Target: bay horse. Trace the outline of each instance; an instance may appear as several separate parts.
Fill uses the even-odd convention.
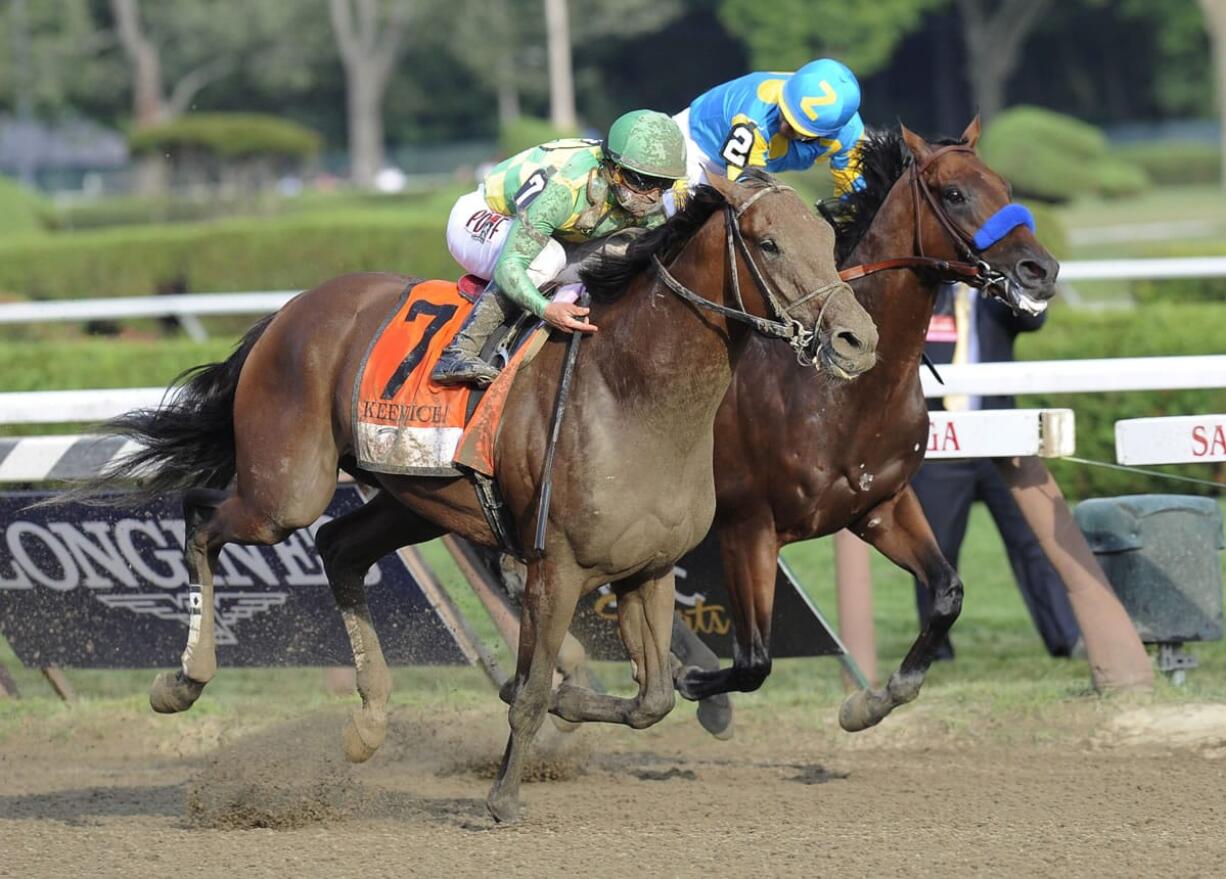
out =
[[[846,198],[835,217],[839,265],[866,266],[866,276],[856,284],[856,295],[878,326],[880,358],[874,370],[853,382],[834,382],[797,367],[786,348],[759,338],[750,339],[716,418],[715,477],[718,503],[715,524],[730,595],[736,637],[733,666],[717,671],[689,668],[677,681],[678,691],[689,700],[759,688],[771,671],[770,638],[778,555],[784,545],[849,529],[920,581],[932,594],[932,613],[885,688],[854,691],[844,702],[838,715],[843,728],[853,732],[879,723],[892,709],[916,698],[937,646],[960,612],[963,586],[956,571],[943,556],[909,482],[922,463],[928,442],[929,420],[918,371],[939,283],[946,280],[969,280],[1014,307],[1037,314],[1053,295],[1058,264],[1025,224],[997,229],[1008,233],[980,251],[974,234],[996,215],[1017,217],[1021,209],[1010,207],[1011,187],[974,154],[980,124],[976,117],[958,140],[932,144],[906,129],[876,134],[861,148],[865,189]]]
[[[673,614],[673,563],[706,535],[714,515],[713,422],[752,328],[790,339],[792,356],[849,379],[875,364],[876,329],[835,269],[832,232],[792,191],[765,175],[748,174],[739,183],[701,189],[677,215],[589,276],[593,320],[602,330],[584,341],[559,442],[545,552],[530,560],[515,675],[502,694],[509,703],[509,740],[486,806],[498,822],[517,818],[523,760],[547,710],[571,722],[605,721],[643,728],[665,717],[675,703],[670,648]],[[185,490],[185,559],[190,578],[189,633],[181,669],[157,675],[150,700],[158,712],[185,711],[216,672],[213,632],[213,571],[224,544],[273,544],[319,518],[333,494],[339,465],[381,489],[363,508],[320,527],[316,541],[353,648],[362,708],[351,717],[342,737],[348,758],[367,759],[384,739],[390,678],[367,608],[363,580],[370,565],[395,548],[451,532],[492,547],[494,536],[466,479],[397,476],[359,471],[352,456],[351,391],[369,341],[412,279],[383,273],[339,276],[303,294],[251,329],[227,362],[198,367],[167,405],[122,416],[111,427],[145,446],[91,489],[138,477],[146,494]],[[530,546],[550,418],[566,346],[558,333],[520,372],[509,391],[496,459],[496,476],[523,546]],[[550,694],[554,664],[580,595],[608,582],[618,591],[619,632],[632,659],[638,694],[619,699],[569,684]]]

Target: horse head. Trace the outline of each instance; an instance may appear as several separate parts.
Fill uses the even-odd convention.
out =
[[[874,321],[839,276],[835,261],[833,229],[817,217],[791,187],[783,186],[765,173],[752,171],[741,174],[736,183],[713,176],[710,182],[727,203],[726,226],[727,249],[734,268],[730,280],[737,303],[752,315],[803,327],[808,346],[798,356],[817,365],[836,378],[852,379],[875,365],[878,334]]]
[[[1033,218],[1025,207],[1011,201],[1011,186],[981,160],[974,150],[981,131],[978,116],[968,126],[957,143],[933,144],[903,126],[900,132],[913,160],[907,175],[915,203],[917,249],[920,255],[953,261],[967,260],[979,267],[978,285],[1019,313],[1040,314],[1054,295],[1059,263],[1035,236]]]

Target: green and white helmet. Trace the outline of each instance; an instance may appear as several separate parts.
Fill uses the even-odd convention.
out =
[[[615,164],[644,176],[677,180],[687,177],[685,140],[676,122],[666,114],[656,111],[641,109],[622,114],[610,127],[605,144],[605,154]]]

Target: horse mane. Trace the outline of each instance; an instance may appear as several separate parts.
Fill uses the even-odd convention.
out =
[[[586,261],[580,271],[580,279],[595,299],[612,300],[621,296],[636,276],[649,267],[653,254],[665,262],[676,255],[689,240],[706,222],[714,212],[727,204],[723,195],[713,187],[701,184],[687,198],[683,207],[663,224],[639,236],[620,253],[604,251],[598,256]],[[751,168],[737,178],[737,184],[756,189],[773,185],[774,179],[766,172]]]
[[[843,265],[871,225],[878,211],[896,182],[911,165],[912,157],[899,128],[869,130],[860,146],[860,171],[865,185],[864,189],[850,192],[840,199],[827,203],[828,213],[836,232],[836,264]],[[941,138],[930,142],[939,146],[966,143],[961,139]]]

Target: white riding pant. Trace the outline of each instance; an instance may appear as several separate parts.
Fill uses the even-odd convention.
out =
[[[483,187],[459,198],[453,207],[447,224],[446,239],[450,254],[464,270],[485,280],[492,279],[494,268],[510,230],[512,218],[491,211],[486,203]],[[566,265],[566,255],[562,244],[551,238],[542,251],[529,266],[528,275],[533,284],[539,288],[556,277]]]
[[[708,182],[708,175],[719,175],[723,173],[719,165],[710,159],[696,143],[692,136],[689,124],[689,107],[672,117],[682,132],[686,146],[687,178],[688,189],[692,190],[700,185]],[[677,209],[671,192],[665,194],[665,210],[670,217]]]

